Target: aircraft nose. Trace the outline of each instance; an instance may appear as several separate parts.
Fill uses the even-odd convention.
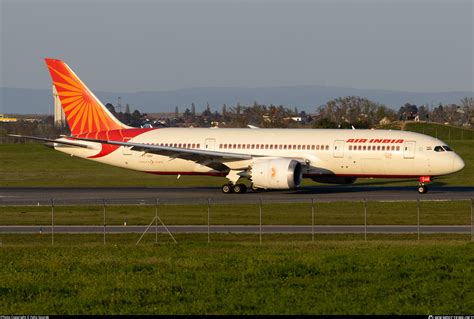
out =
[[[456,172],[462,170],[464,168],[465,164],[461,157],[459,155],[455,154],[454,153],[453,162],[453,172]]]

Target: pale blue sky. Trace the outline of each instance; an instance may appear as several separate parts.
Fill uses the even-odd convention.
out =
[[[50,79],[42,59],[47,56],[64,59],[94,91],[132,92],[143,90],[155,91],[193,87],[266,87],[290,85],[323,85],[359,88],[420,91],[474,90],[473,77],[473,1],[448,0],[442,1],[354,1],[261,1],[207,1],[176,0],[170,1],[42,0],[0,0],[1,19],[0,86],[23,88],[50,88]]]

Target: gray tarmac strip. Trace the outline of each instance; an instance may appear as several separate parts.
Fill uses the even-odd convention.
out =
[[[365,225],[332,225],[314,226],[314,229],[310,226],[297,225],[262,225],[262,233],[267,233],[310,234],[314,231],[315,234],[360,234],[365,232]],[[24,225],[13,226],[0,226],[0,234],[47,234],[52,232],[52,226]],[[420,233],[429,234],[440,233],[471,234],[471,225],[425,225],[420,227]],[[403,234],[412,233],[417,233],[419,227],[411,225],[367,225],[367,233]],[[256,225],[211,225],[209,229],[211,233],[243,233],[258,234],[260,231],[260,226]],[[104,226],[97,225],[93,226],[71,226],[59,225],[54,227],[54,233],[77,234],[99,234],[104,232]],[[172,233],[208,233],[208,225],[170,225],[166,227]],[[105,226],[105,233],[144,233],[148,226],[142,226],[128,225],[126,226]],[[148,230],[149,234],[156,231],[160,233],[166,233],[165,227],[161,226],[151,226]]]
[[[37,204],[46,205],[53,199],[56,204],[86,204],[101,203],[105,199],[108,203],[125,204],[138,204],[153,203],[158,199],[160,203],[177,204],[206,204],[208,199],[215,203],[231,204],[256,203],[261,199],[265,202],[284,203],[292,203],[311,202],[312,199],[323,202],[354,201],[361,201],[365,199],[371,201],[438,200],[467,200],[474,199],[474,186],[446,186],[434,185],[429,188],[429,192],[425,194],[418,194],[416,184],[412,186],[376,186],[354,185],[320,186],[303,187],[295,190],[256,192],[248,192],[244,194],[223,194],[219,187],[185,187],[181,188],[151,187],[91,187],[87,188],[65,187],[0,187],[0,205],[33,205]]]

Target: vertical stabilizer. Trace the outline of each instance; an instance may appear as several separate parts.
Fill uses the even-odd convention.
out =
[[[55,88],[72,134],[77,135],[90,132],[94,132],[130,128],[116,119],[98,99],[77,76],[69,67],[67,64],[60,60],[46,58],[45,61],[48,67]]]

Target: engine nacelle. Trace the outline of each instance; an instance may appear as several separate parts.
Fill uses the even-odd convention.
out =
[[[316,182],[330,184],[352,184],[356,181],[357,177],[337,176],[315,176],[317,177],[312,177],[311,179]]]
[[[250,178],[255,186],[259,188],[270,189],[291,189],[300,185],[302,178],[302,168],[301,163],[295,160],[282,158],[275,159],[264,159],[254,162],[251,167],[250,174]]]

